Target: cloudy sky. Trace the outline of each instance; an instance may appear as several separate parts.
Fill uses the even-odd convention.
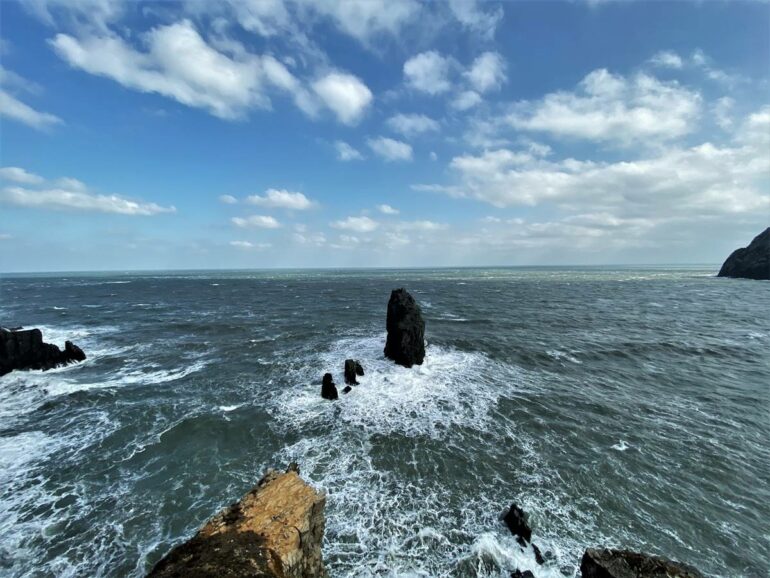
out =
[[[0,271],[192,268],[717,263],[770,224],[770,5],[766,2],[665,2],[599,1],[483,3],[465,0],[426,3],[409,0],[340,1],[274,0],[149,2],[109,0],[0,1]]]

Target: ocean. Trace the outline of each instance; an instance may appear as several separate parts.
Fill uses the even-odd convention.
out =
[[[66,338],[81,346],[89,357],[84,363],[46,372],[15,372],[0,378],[0,575],[6,577],[141,577],[172,547],[255,484],[267,468],[298,461],[304,478],[328,494],[324,555],[331,577],[503,577],[516,568],[533,570],[538,578],[575,576],[585,547],[622,546],[693,564],[708,576],[768,577],[770,557],[770,285],[766,282],[714,278],[717,267],[681,268],[529,268],[405,270],[267,271],[5,275],[0,280],[0,325],[41,327],[45,340],[62,346]],[[383,358],[386,308],[391,288],[406,287],[421,305],[426,322],[427,353],[424,365],[407,370]],[[534,541],[546,555],[546,564],[538,567],[531,552],[522,550],[497,517],[513,501],[529,512]],[[330,371],[340,385],[345,358],[360,359],[366,373],[359,386],[333,403],[320,398],[320,377]]]

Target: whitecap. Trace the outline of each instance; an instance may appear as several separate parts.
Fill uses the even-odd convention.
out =
[[[565,359],[566,360],[576,364],[582,364],[582,362],[568,352],[552,349],[545,352],[554,359],[559,360]]]
[[[611,448],[616,450],[619,451],[625,451],[631,447],[623,440],[620,440],[619,442],[611,446]]]
[[[243,405],[244,404],[237,404],[235,405],[224,405],[218,406],[218,409],[226,413],[231,412],[237,409]]]

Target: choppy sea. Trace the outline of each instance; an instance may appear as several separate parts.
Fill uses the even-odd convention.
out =
[[[476,269],[338,271],[266,271],[21,275],[0,277],[0,325],[42,328],[45,340],[61,345],[68,338],[86,350],[87,362],[46,372],[15,372],[0,378],[0,577],[143,576],[171,547],[192,534],[211,515],[246,492],[266,469],[298,461],[303,477],[328,494],[324,554],[331,577],[503,577],[517,567],[541,578],[576,577],[582,551],[589,546],[623,546],[691,563],[709,576],[768,577],[770,566],[770,283],[714,278],[716,267],[684,268]],[[427,353],[425,364],[408,370],[383,358],[386,306],[391,289],[404,286],[417,298],[426,319]],[[506,532],[497,515],[514,500],[530,513],[534,540],[548,559],[543,567]],[[360,360],[366,372],[359,386],[335,403],[320,399],[320,377],[328,371],[342,384],[343,361],[350,357]]]

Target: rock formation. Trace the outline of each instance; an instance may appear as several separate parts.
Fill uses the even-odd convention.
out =
[[[422,317],[420,308],[414,299],[405,289],[401,288],[392,291],[387,310],[387,338],[384,352],[385,356],[406,367],[411,367],[416,364],[421,365],[424,359],[425,353],[424,337],[425,323]]]
[[[323,375],[322,382],[321,395],[324,399],[333,400],[338,399],[338,392],[334,383],[331,373],[327,373]]]
[[[316,491],[300,478],[296,466],[285,473],[269,471],[261,481],[239,501],[222,511],[202,527],[193,538],[171,550],[152,570],[148,576],[154,578],[318,578],[327,576],[323,563],[321,549],[325,522],[324,517],[325,495]]]
[[[722,266],[718,274],[719,277],[747,278],[758,280],[770,280],[770,227],[769,227],[752,240],[748,247],[737,249],[729,256]]]
[[[501,517],[503,521],[513,535],[517,536],[517,541],[523,546],[529,545],[531,538],[531,529],[528,523],[528,519],[527,515],[517,504],[513,503],[507,511]]]
[[[587,549],[582,559],[580,569],[583,578],[703,578],[702,574],[692,567],[662,558],[623,550],[595,549]]]
[[[511,574],[511,578],[535,578],[534,574],[529,570],[523,571],[523,572],[517,569],[518,570],[514,570]]]
[[[346,394],[352,391],[352,387],[348,385],[342,390],[343,394]]]
[[[346,359],[344,365],[344,379],[346,384],[353,385],[358,385],[357,378],[356,366],[357,362],[352,359]]]
[[[32,369],[45,370],[85,360],[86,356],[82,350],[71,342],[66,341],[64,352],[56,345],[43,342],[42,333],[39,329],[21,330],[10,330],[0,327],[0,376],[15,370],[28,370]]]

